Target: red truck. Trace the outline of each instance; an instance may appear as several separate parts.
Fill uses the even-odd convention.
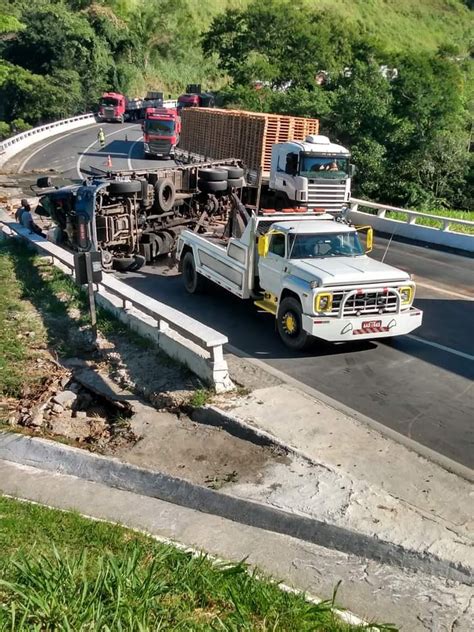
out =
[[[176,108],[147,108],[144,121],[142,127],[143,131],[144,149],[145,157],[154,156],[173,158],[176,146],[178,144],[181,131],[181,119]]]
[[[152,107],[159,107],[163,106],[163,93],[159,92],[149,92],[145,98],[130,99],[122,94],[114,92],[105,92],[101,97],[98,116],[101,120],[108,121],[116,121],[122,123],[126,120],[132,121],[144,118],[147,108]]]
[[[178,111],[184,108],[193,107],[214,107],[214,96],[209,93],[205,93],[201,92],[201,86],[198,84],[189,84],[186,89],[186,93],[178,97]]]
[[[117,121],[123,123],[125,117],[126,105],[126,100],[125,96],[119,93],[111,92],[107,92],[102,95],[99,107],[99,118],[105,121]]]

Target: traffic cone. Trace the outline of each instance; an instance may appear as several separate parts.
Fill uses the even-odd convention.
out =
[[[112,164],[112,160],[110,155],[109,154],[107,160],[105,164],[106,164],[106,166],[111,168],[113,166]]]

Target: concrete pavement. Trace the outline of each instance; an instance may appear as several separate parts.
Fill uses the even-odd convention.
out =
[[[342,581],[337,598],[338,602],[365,619],[396,623],[404,632],[446,632],[451,631],[468,632],[474,615],[472,589],[461,584],[416,572],[405,572],[399,569],[336,552],[286,536],[244,525],[140,495],[110,488],[73,477],[0,461],[0,489],[3,493],[66,510],[73,510],[92,517],[118,523],[204,550],[221,558],[236,561],[246,558],[249,563],[294,587],[324,598],[330,598],[337,581]]]

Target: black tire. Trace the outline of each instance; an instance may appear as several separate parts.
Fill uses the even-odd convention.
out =
[[[134,261],[128,269],[128,271],[135,271],[133,272],[140,270],[146,262],[146,258],[144,256],[140,255],[134,255]]]
[[[124,195],[131,195],[141,192],[141,182],[136,180],[129,181],[117,181],[111,181],[108,187],[108,191],[109,195],[113,196]]]
[[[186,291],[191,294],[200,293],[205,289],[205,280],[196,270],[193,253],[189,251],[184,255],[181,268],[183,281]]]
[[[235,179],[242,178],[244,175],[244,171],[242,168],[238,167],[231,166],[227,166],[225,167],[224,167],[228,174],[228,179]]]
[[[132,270],[135,264],[135,260],[133,256],[127,256],[129,257],[114,258],[112,266],[114,270],[121,272],[126,272]]]
[[[200,169],[198,173],[198,177],[203,181],[210,182],[218,182],[227,180],[227,171],[223,168],[224,169],[219,169],[203,168],[205,169]]]
[[[203,192],[217,192],[226,191],[228,187],[227,180],[219,181],[207,181],[199,179],[198,182],[198,188]]]
[[[176,189],[172,180],[166,177],[165,179],[157,181],[154,186],[155,194],[153,206],[153,210],[158,213],[165,213],[171,211],[176,201]]]
[[[227,182],[228,182],[228,189],[235,188],[239,188],[237,189],[243,188],[243,180],[240,178],[229,178]]]
[[[309,344],[311,339],[310,335],[305,332],[302,327],[302,310],[300,302],[296,299],[292,297],[286,297],[281,302],[278,310],[277,319],[277,330],[282,340],[286,346],[294,350],[304,350]]]

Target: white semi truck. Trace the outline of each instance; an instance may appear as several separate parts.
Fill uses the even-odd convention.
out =
[[[356,228],[325,213],[286,213],[250,214],[241,204],[236,217],[232,218],[223,233],[200,234],[187,230],[180,234],[177,246],[177,255],[186,290],[191,293],[199,292],[209,280],[242,299],[252,299],[258,308],[272,313],[276,319],[276,328],[283,342],[292,349],[304,349],[313,337],[334,342],[390,337],[409,333],[421,325],[422,311],[414,307],[415,284],[408,273],[368,257],[372,244],[372,229],[367,227],[366,248],[362,246]]]
[[[349,203],[354,166],[350,164],[350,153],[348,149],[331,141],[327,136],[319,134],[319,121],[315,119],[265,113],[199,108],[191,108],[182,111],[182,127],[179,148],[183,159],[188,154],[198,160],[211,158],[215,160],[232,158],[237,159],[245,166],[246,177],[241,199],[245,204],[278,209],[301,206],[339,215]]]

